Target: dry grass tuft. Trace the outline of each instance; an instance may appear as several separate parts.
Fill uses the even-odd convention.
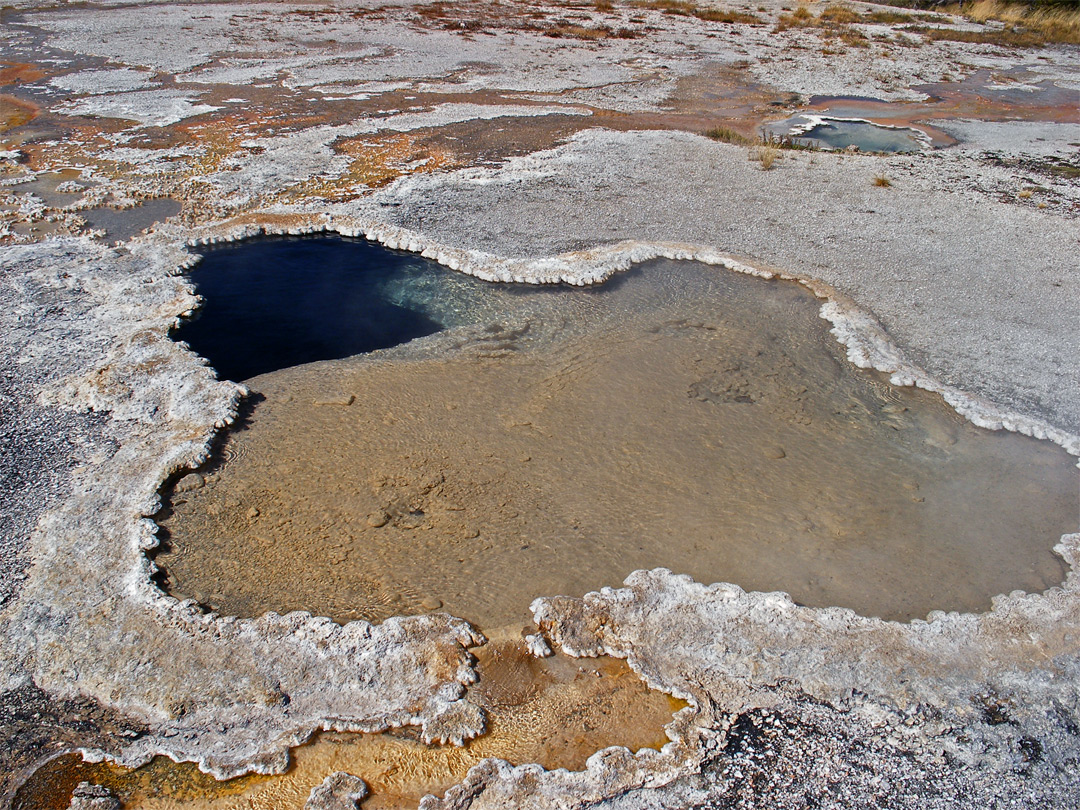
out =
[[[564,37],[590,41],[596,41],[608,38],[616,34],[608,27],[589,27],[567,24],[561,24],[545,30],[544,34],[549,37],[556,38]]]
[[[851,9],[845,6],[840,6],[828,5],[820,14],[818,20],[825,22],[830,22],[844,25],[863,21],[860,15]]]
[[[1011,3],[1000,0],[978,0],[974,2],[952,6],[947,10],[975,22],[986,24],[1002,24],[1000,28],[996,27],[977,32],[953,31],[945,29],[920,29],[919,33],[933,40],[944,40],[998,45],[1004,47],[1039,47],[1047,43],[1080,44],[1080,6],[1076,3]]]
[[[705,8],[699,8],[692,14],[700,20],[732,24],[740,23],[745,24],[756,24],[762,22],[761,18],[746,12],[723,9]]]
[[[800,5],[790,14],[780,15],[774,32],[780,32],[793,28],[814,28],[823,29],[829,37],[847,34],[849,39],[866,40],[865,35],[849,26],[865,21],[860,15],[847,6],[827,5],[816,19],[805,5]],[[866,45],[863,41],[859,46]]]
[[[1025,2],[1021,0],[1017,2],[1008,2],[1004,0],[976,0],[955,6],[949,10],[963,15],[969,19],[979,22],[990,20],[1009,23],[1029,24],[1041,18],[1051,18],[1059,22],[1075,21],[1080,14],[1080,5],[1075,0],[1059,2]]]
[[[839,39],[846,44],[852,47],[864,48],[869,47],[869,41],[865,34],[855,29],[848,29],[839,32]]]
[[[799,5],[791,15],[792,19],[800,23],[809,23],[814,19],[812,14],[806,5]]]
[[[1025,29],[1012,27],[996,30],[973,31],[936,28],[912,27],[910,30],[919,34],[929,41],[945,41],[992,45],[1011,48],[1033,48],[1042,47],[1046,42],[1046,38],[1036,32]]]
[[[544,36],[556,39],[564,37],[571,39],[581,39],[593,42],[615,36],[615,32],[605,26],[601,26],[589,28],[582,25],[572,25],[564,23],[544,30]]]
[[[767,143],[760,143],[750,149],[748,153],[748,160],[759,162],[763,170],[768,170],[772,168],[774,164],[781,156],[780,150],[777,146]]]
[[[701,7],[692,2],[685,0],[638,0],[634,3],[636,7],[659,11],[680,16],[691,16],[704,21],[727,23],[758,24],[764,22],[761,18],[747,12],[723,9]]]
[[[1036,6],[1025,4],[1008,3],[997,0],[978,0],[962,7],[959,12],[969,19],[977,22],[998,21],[1014,27],[1020,26],[1040,34],[1049,42],[1080,44],[1080,7],[1077,3],[1063,4],[1040,4]]]
[[[750,161],[760,163],[765,170],[771,169],[776,161],[782,158],[784,151],[817,151],[817,146],[788,137],[780,138],[757,138],[748,136],[731,127],[725,126],[718,126],[702,133],[707,137],[715,141],[748,147],[747,156]]]
[[[877,187],[883,187],[887,188],[892,186],[892,182],[887,176],[883,175],[876,175],[873,180],[873,185]]]
[[[915,20],[911,15],[898,12],[882,10],[872,12],[866,15],[864,19],[867,22],[879,24],[895,24],[910,23]]]
[[[691,16],[696,9],[694,4],[685,0],[639,0],[633,4],[638,7],[683,16]]]

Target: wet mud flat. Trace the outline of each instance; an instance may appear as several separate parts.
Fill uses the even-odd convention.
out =
[[[162,515],[163,549],[155,558],[169,592],[239,616],[304,609],[342,621],[444,610],[488,630],[523,623],[532,598],[616,586],[634,569],[666,567],[702,582],[730,581],[752,591],[786,590],[801,605],[850,607],[862,614],[909,621],[933,610],[983,611],[997,593],[1042,591],[1061,582],[1066,570],[1051,548],[1077,525],[1075,460],[1051,443],[973,427],[932,393],[890,385],[884,375],[853,368],[818,313],[819,301],[795,282],[768,281],[697,264],[655,261],[586,291],[491,286],[428,268],[390,284],[389,294],[452,328],[394,349],[274,371],[246,380],[258,401],[248,419],[228,437],[216,462],[178,485]]]

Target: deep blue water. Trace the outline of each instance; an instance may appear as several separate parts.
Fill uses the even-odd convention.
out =
[[[239,381],[290,366],[322,360],[337,359],[394,346],[453,325],[454,317],[429,306],[431,284],[453,273],[435,262],[401,251],[393,251],[365,240],[333,236],[258,239],[205,250],[202,261],[189,273],[205,303],[194,319],[184,324],[173,334],[210,362],[221,378]],[[455,274],[455,284],[484,285],[480,281]],[[427,284],[412,284],[424,276]]]

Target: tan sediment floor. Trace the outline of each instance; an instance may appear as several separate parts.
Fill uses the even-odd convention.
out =
[[[537,763],[548,769],[582,770],[589,756],[609,746],[620,745],[635,751],[646,747],[659,748],[669,741],[662,729],[686,703],[646,687],[622,660],[607,657],[579,660],[561,654],[546,658],[533,658],[522,641],[506,637],[477,649],[479,681],[470,689],[470,698],[488,710],[488,732],[463,747],[423,745],[414,731],[402,730],[369,735],[324,733],[293,751],[289,772],[277,777],[250,776],[219,783],[190,764],[176,764],[162,757],[137,770],[84,762],[76,755],[61,758],[39,770],[15,800],[14,810],[66,809],[72,790],[82,779],[109,787],[128,810],[300,810],[313,788],[332,772],[343,771],[362,777],[372,793],[364,802],[363,808],[415,808],[426,793],[440,793],[463,780],[468,770],[486,757],[498,757],[514,764]]]
[[[302,609],[343,621],[441,609],[490,629],[525,620],[532,598],[616,586],[634,569],[666,567],[704,582],[729,581],[753,591],[784,590],[807,606],[839,605],[894,620],[924,617],[930,609],[983,611],[997,593],[1043,590],[1063,580],[1063,563],[1050,549],[1076,525],[1076,471],[1068,454],[1047,442],[976,428],[957,416],[936,394],[891,386],[882,375],[853,368],[819,316],[817,299],[792,282],[767,281],[698,265],[658,262],[603,291],[563,293],[564,322],[500,320],[432,359],[372,357],[290,368],[249,382],[263,397],[246,428],[229,437],[223,465],[206,473],[205,487],[174,494],[165,553],[157,555],[172,592],[242,616]]]

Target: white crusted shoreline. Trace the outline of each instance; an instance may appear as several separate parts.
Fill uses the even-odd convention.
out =
[[[130,766],[160,754],[191,761],[220,779],[251,771],[271,773],[285,769],[288,749],[303,742],[315,728],[369,732],[400,724],[422,724],[427,739],[460,742],[483,730],[483,711],[461,699],[462,688],[474,678],[466,649],[483,639],[464,622],[441,615],[393,619],[375,627],[357,621],[343,626],[302,613],[245,620],[202,614],[192,602],[177,602],[150,583],[153,567],[143,553],[155,545],[153,515],[161,481],[204,460],[213,435],[232,421],[241,388],[215,380],[199,358],[166,338],[168,330],[194,303],[187,281],[175,274],[193,260],[161,233],[131,245],[156,290],[156,306],[125,302],[133,282],[121,271],[95,280],[97,327],[114,329],[111,345],[84,374],[53,383],[42,394],[52,404],[111,412],[120,451],[77,482],[72,499],[42,522],[35,538],[37,564],[15,610],[5,616],[8,689],[27,676],[55,694],[87,694],[149,724],[153,730],[109,757]],[[744,680],[748,688],[787,680],[817,699],[842,706],[856,691],[893,710],[913,704],[956,705],[1004,670],[1022,684],[1024,667],[1011,652],[1018,640],[1041,647],[1040,632],[1057,636],[1080,623],[1076,576],[1045,595],[997,597],[993,612],[979,616],[940,613],[906,626],[857,616],[849,610],[797,608],[785,594],[747,594],[732,585],[705,586],[658,571],[632,574],[627,591],[538,599],[533,608],[542,631],[571,655],[610,654],[626,658],[650,685],[693,702],[671,730],[676,741],[660,752],[601,751],[583,774],[537,774],[535,768],[484,767],[484,779],[545,785],[540,795],[598,799],[647,784],[655,786],[693,772],[705,753],[703,734],[719,722],[713,703],[731,687],[713,689],[707,677]],[[782,274],[735,259],[713,248],[676,244],[629,243],[530,261],[514,261],[443,248],[418,234],[372,222],[312,217],[310,224],[214,226],[191,240],[203,245],[265,234],[330,232],[370,238],[432,257],[447,266],[491,280],[593,284],[635,263],[659,256],[697,261],[767,278]],[[849,302],[826,300],[821,309],[856,364],[892,373],[895,382],[942,392],[968,419],[1053,440],[1075,455],[1079,439],[1036,419],[1004,412],[936,381],[905,359],[872,318]],[[649,642],[652,624],[690,609],[703,614],[681,626],[685,637],[706,645],[679,659],[661,642]],[[34,259],[42,276],[60,272],[54,263],[63,254],[69,283],[87,283],[69,257],[105,257],[112,251],[79,240],[54,243],[51,260]],[[756,647],[776,648],[784,638],[783,667],[762,671]],[[725,644],[741,651],[714,658],[706,651],[716,628],[726,623]],[[1074,565],[1080,534],[1063,537],[1058,552]],[[634,611],[638,619],[614,618],[615,636],[600,617],[615,609]],[[697,684],[671,673],[674,664],[703,672]],[[914,685],[902,655],[919,658],[920,681]],[[7,262],[22,260],[31,248],[0,249]],[[75,553],[85,562],[76,576],[61,562]],[[804,281],[819,298],[831,293],[823,283]],[[89,760],[106,755],[85,750]],[[974,662],[958,673],[959,661]]]
[[[35,564],[16,604],[4,613],[3,684],[7,691],[28,680],[58,696],[87,695],[149,725],[155,731],[126,745],[116,760],[134,766],[157,754],[193,761],[220,779],[250,771],[280,772],[287,764],[287,749],[304,741],[315,729],[374,730],[405,724],[421,725],[427,739],[459,742],[483,730],[483,712],[459,698],[474,676],[466,649],[483,641],[465,622],[443,615],[393,619],[375,627],[358,621],[345,627],[302,613],[245,620],[202,614],[195,604],[167,597],[151,581],[153,567],[143,552],[156,546],[155,525],[143,516],[158,511],[158,487],[174,472],[201,464],[216,431],[231,422],[242,388],[216,379],[200,359],[168,338],[168,329],[195,304],[187,281],[172,274],[189,257],[168,244],[133,246],[128,260],[104,264],[113,252],[84,240],[52,243],[52,251],[35,248],[0,249],[5,266],[30,266],[39,279],[84,287],[89,292],[86,310],[72,314],[74,330],[104,331],[110,337],[81,373],[46,385],[44,399],[73,409],[109,411],[116,453],[75,477],[69,500],[42,519],[32,541]],[[133,283],[149,293],[133,299]],[[43,351],[66,351],[64,345],[42,346]]]

